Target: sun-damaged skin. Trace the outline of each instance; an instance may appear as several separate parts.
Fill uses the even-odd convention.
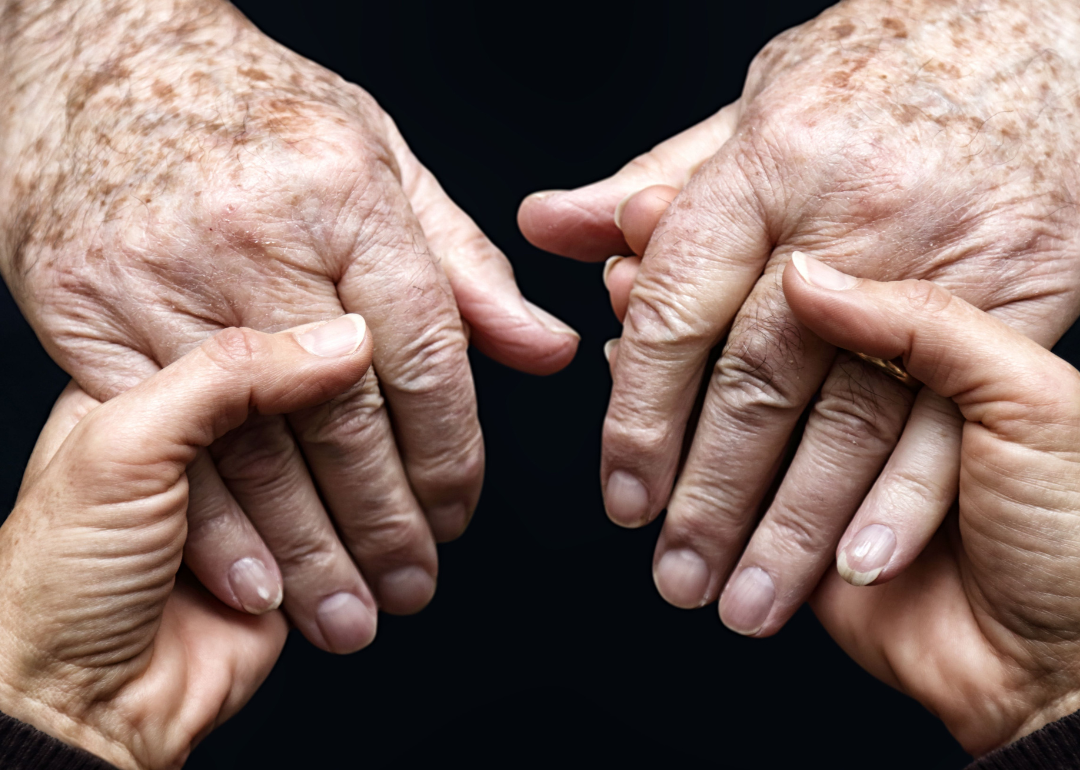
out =
[[[256,617],[223,605],[185,571],[178,576],[186,537],[189,487],[186,469],[200,451],[254,414],[269,415],[310,411],[356,385],[368,371],[373,353],[372,337],[360,316],[346,315],[332,321],[271,335],[244,329],[225,329],[170,366],[103,405],[72,384],[59,399],[29,462],[16,506],[0,532],[0,710],[125,769],[179,768],[199,739],[242,707],[269,673],[285,642],[288,622],[279,610]],[[356,636],[369,643],[376,633],[377,607],[373,596],[359,586],[338,601],[359,603]]]
[[[608,513],[618,524],[637,526],[668,510],[653,563],[660,594],[679,607],[696,607],[719,599],[722,619],[741,634],[766,635],[777,632],[819,581],[839,544],[842,558],[873,555],[876,566],[851,578],[883,582],[896,575],[920,553],[955,500],[960,418],[953,405],[925,390],[918,394],[808,333],[787,307],[781,288],[782,267],[796,249],[859,275],[880,279],[929,278],[1047,347],[1057,340],[1080,311],[1080,215],[1076,207],[1080,150],[1080,5],[1062,0],[1011,0],[892,3],[881,0],[848,0],[776,38],[753,60],[742,97],[715,116],[636,159],[611,178],[578,190],[540,193],[525,200],[518,216],[523,231],[538,246],[583,260],[636,253],[642,258],[614,263],[607,272],[608,285],[630,292],[612,299],[626,320],[613,365],[613,391],[605,425],[601,475]],[[770,500],[767,493],[803,414],[809,418],[789,469]],[[682,467],[681,450],[703,375],[707,378],[701,415]],[[724,589],[757,595],[757,606],[735,618]],[[711,349],[723,343],[718,362],[706,371]]]
[[[96,399],[112,398],[190,350],[215,330],[241,325],[271,332],[356,311],[365,315],[378,341],[372,377],[323,407],[300,417],[256,417],[199,456],[191,470],[193,488],[187,562],[210,591],[235,608],[261,613],[282,604],[306,637],[325,649],[348,653],[364,640],[348,638],[347,610],[323,602],[367,583],[384,611],[413,613],[431,600],[437,573],[435,541],[456,538],[466,527],[480,492],[485,456],[466,351],[468,343],[508,365],[539,374],[556,371],[571,360],[579,339],[571,329],[522,298],[507,259],[448,197],[409,150],[393,123],[366,92],[270,40],[224,0],[0,0],[0,271],[50,354]]]

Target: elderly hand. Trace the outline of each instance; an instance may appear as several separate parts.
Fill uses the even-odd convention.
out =
[[[680,607],[698,607],[719,598],[723,620],[740,633],[766,635],[776,632],[816,586],[843,535],[846,542],[875,520],[876,579],[886,580],[910,564],[932,536],[955,498],[960,420],[951,404],[927,391],[916,393],[806,332],[785,303],[779,278],[786,258],[797,248],[845,270],[876,278],[928,277],[1044,345],[1051,345],[1080,310],[1080,217],[1075,206],[1080,148],[1080,6],[1065,0],[889,3],[882,0],[849,0],[771,42],[753,61],[742,98],[710,119],[640,157],[606,181],[575,191],[541,193],[524,201],[518,218],[526,237],[543,248],[585,260],[636,251],[643,255],[625,307],[625,325],[613,371],[614,385],[604,430],[602,476],[608,513],[617,523],[638,527],[668,507],[653,566],[661,595]],[[803,414],[809,417],[789,469],[770,498],[768,493]],[[704,374],[707,378],[697,431],[687,428]],[[721,356],[710,369],[710,350],[724,340]],[[753,603],[727,601],[734,594],[757,597]]]
[[[192,495],[187,562],[210,591],[234,608],[262,613],[282,600],[290,617],[310,640],[328,651],[347,652],[362,646],[349,607],[333,600],[343,591],[363,597],[369,585],[382,609],[396,613],[416,612],[432,598],[437,571],[435,541],[456,538],[464,529],[480,495],[484,458],[466,342],[508,365],[537,374],[555,371],[572,359],[578,339],[572,330],[521,297],[508,262],[411,153],[390,119],[364,91],[266,38],[224,0],[101,0],[0,2],[4,16],[0,63],[0,270],[51,355],[99,401],[116,396],[191,349],[217,329],[241,325],[271,331],[360,311],[379,340],[372,376],[318,410],[292,417],[259,417],[200,455],[191,469]]]
[[[250,699],[281,653],[288,627],[280,611],[253,617],[222,605],[188,577],[177,577],[187,533],[188,481],[186,469],[201,449],[244,423],[250,414],[308,413],[357,384],[368,369],[374,348],[362,318],[351,314],[322,325],[271,335],[244,329],[228,329],[118,398],[101,405],[73,385],[60,397],[30,460],[16,506],[0,533],[0,710],[67,742],[86,749],[123,768],[179,768],[196,742]],[[377,609],[371,593],[342,593],[333,601],[355,606],[354,637],[369,642],[374,635]]]
[[[929,545],[906,571],[885,585],[857,589],[830,571],[812,600],[816,614],[840,645],[871,673],[918,699],[942,720],[968,751],[978,754],[1007,743],[1080,708],[1080,542],[1077,522],[1080,500],[1080,374],[1068,364],[995,319],[928,281],[881,283],[837,273],[818,261],[797,256],[783,274],[784,292],[797,319],[834,345],[889,360],[901,355],[909,372],[940,396],[954,401],[964,416],[958,505]],[[869,538],[848,547],[856,570],[874,569]]]

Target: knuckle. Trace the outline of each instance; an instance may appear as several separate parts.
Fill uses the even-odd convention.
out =
[[[221,477],[235,483],[243,483],[250,493],[252,485],[274,487],[294,478],[294,464],[300,462],[297,447],[291,436],[277,418],[255,418],[222,439],[214,450],[217,467]]]
[[[800,348],[802,344],[798,330],[792,325],[784,324],[773,333],[760,333],[744,334],[733,337],[715,365],[712,386],[735,416],[752,427],[766,420],[775,419],[776,413],[804,408],[807,399],[800,391],[797,378],[791,376],[792,372],[782,365],[791,350]]]
[[[384,382],[384,386],[403,394],[457,404],[459,412],[472,411],[474,399],[471,394],[472,377],[467,358],[467,347],[460,321],[455,314],[445,309],[431,323],[425,324],[423,330],[395,352],[395,375],[391,382]],[[464,390],[470,390],[470,395],[464,396]]]
[[[396,513],[388,514],[349,528],[345,534],[349,547],[361,560],[373,557],[391,562],[401,562],[401,557],[413,554],[429,535],[426,523],[421,516],[410,512],[401,511]]]
[[[649,352],[661,356],[673,345],[691,345],[712,344],[716,333],[713,323],[702,317],[695,307],[699,289],[692,284],[699,282],[690,278],[686,281],[669,272],[666,276],[640,275],[632,292],[624,323],[632,332],[635,345],[644,348]]]
[[[939,316],[949,311],[955,299],[953,295],[943,288],[930,281],[913,279],[899,282],[895,285],[899,297],[916,316]]]
[[[789,506],[774,506],[769,516],[770,543],[790,554],[808,554],[831,553],[831,532],[826,521],[808,511]]]
[[[269,354],[269,343],[265,336],[249,328],[233,327],[222,330],[203,342],[200,348],[203,355],[219,368],[228,371],[241,371],[251,368],[257,360]]]
[[[868,451],[880,451],[894,445],[902,428],[905,411],[892,402],[882,399],[879,394],[870,387],[861,388],[853,382],[848,390],[830,390],[823,392],[822,397],[814,407],[812,429],[822,440],[830,445],[830,449],[846,456],[856,454],[862,456]]]
[[[385,417],[385,402],[374,373],[369,371],[365,380],[344,394],[321,405],[300,422],[298,437],[305,443],[324,447],[337,446],[345,449],[359,445],[371,445],[375,440],[375,434]],[[372,456],[376,453],[367,452],[365,456]]]
[[[280,541],[275,543],[273,548],[274,556],[284,574],[330,574],[335,571],[336,564],[342,556],[335,544],[329,537],[302,527],[292,527]]]
[[[603,445],[607,451],[644,459],[659,458],[668,454],[674,444],[674,436],[671,430],[665,425],[657,423],[645,423],[639,419],[627,420],[613,414],[605,421],[603,431]]]
[[[485,454],[482,439],[478,431],[472,433],[464,444],[458,444],[453,449],[429,456],[410,461],[409,466],[409,476],[422,498],[427,497],[421,490],[430,492],[438,489],[440,497],[453,492],[462,492],[471,495],[472,491],[482,483],[485,465]]]

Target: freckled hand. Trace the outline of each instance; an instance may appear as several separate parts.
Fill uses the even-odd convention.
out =
[[[639,526],[668,509],[652,566],[659,591],[670,603],[691,609],[718,600],[722,620],[741,634],[768,635],[780,629],[839,555],[851,580],[883,583],[900,574],[932,537],[956,496],[960,418],[953,406],[928,391],[917,392],[817,338],[793,317],[780,289],[780,272],[796,250],[863,277],[932,279],[1044,345],[1051,345],[1077,316],[1080,305],[1076,156],[1080,149],[1080,9],[1059,0],[980,2],[977,14],[964,2],[892,4],[878,0],[850,0],[775,38],[753,61],[741,100],[636,159],[611,178],[577,190],[541,194],[524,200],[518,218],[525,235],[540,248],[587,261],[634,253],[641,257],[611,262],[605,279],[625,329],[612,352],[613,391],[605,425],[601,478],[609,517],[626,526]],[[703,376],[707,379],[699,421],[688,425]],[[805,414],[806,427],[795,448],[791,436]],[[710,350],[723,342],[722,352],[710,370]]]
[[[295,624],[317,645],[336,652],[350,652],[366,640],[358,631],[362,604],[373,599],[389,613],[416,612],[431,599],[437,577],[436,541],[454,538],[465,529],[479,496],[485,458],[466,351],[468,342],[503,363],[538,374],[557,371],[573,357],[578,338],[571,329],[522,297],[506,259],[413,156],[391,120],[366,92],[266,38],[229,4],[218,0],[81,0],[5,3],[0,136],[1,270],[49,353],[94,397],[107,400],[139,382],[226,326],[274,331],[358,311],[368,320],[376,345],[373,370],[362,383],[327,404],[283,417],[255,417],[199,455],[189,471],[192,489],[186,561],[208,588],[232,607],[258,613],[282,603]]]

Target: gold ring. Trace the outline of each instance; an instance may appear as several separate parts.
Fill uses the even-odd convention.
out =
[[[920,387],[921,383],[906,371],[902,364],[902,359],[898,358],[891,361],[888,361],[860,353],[852,352],[861,360],[880,370],[907,386],[912,387]]]

